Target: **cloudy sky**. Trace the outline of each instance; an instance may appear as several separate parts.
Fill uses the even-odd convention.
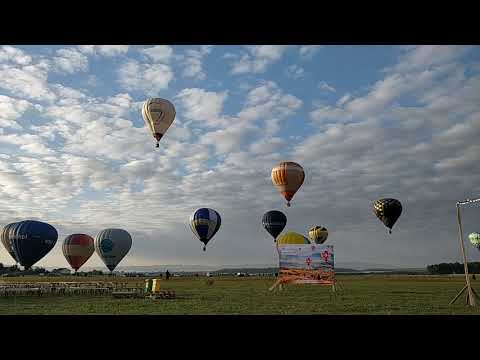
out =
[[[480,47],[469,46],[90,46],[0,46],[0,225],[29,218],[45,221],[57,227],[59,239],[55,247],[37,266],[67,266],[60,248],[65,235],[79,231],[93,236],[105,227],[122,227],[133,236],[133,248],[119,266],[170,264],[220,265],[225,264],[273,264],[276,258],[272,240],[260,224],[263,213],[276,208],[288,216],[287,230],[305,233],[310,225],[327,226],[338,263],[356,262],[419,267],[429,263],[460,260],[455,213],[455,201],[480,196]],[[141,103],[149,96],[171,99],[177,110],[176,119],[157,149],[141,118]],[[288,209],[270,181],[270,170],[280,159],[299,162],[307,172],[305,182]],[[222,226],[205,252],[186,224],[189,215],[198,207],[212,207],[222,215]],[[384,196],[401,199],[404,211],[391,236],[371,211],[371,202]],[[480,206],[464,208],[464,232],[479,231]],[[14,264],[4,248],[0,248],[0,263]],[[466,248],[471,259],[479,262],[480,254],[470,246]],[[95,254],[85,266],[104,265]]]

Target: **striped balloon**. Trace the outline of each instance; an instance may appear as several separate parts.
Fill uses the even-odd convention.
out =
[[[0,235],[0,239],[2,243],[7,251],[15,261],[15,262],[19,263],[19,262],[13,249],[11,245],[10,236],[9,238],[10,231],[12,228],[16,223],[11,223],[4,226]]]
[[[287,206],[290,206],[290,202],[295,194],[303,184],[305,178],[305,174],[303,168],[298,164],[294,162],[281,162],[272,169],[271,176],[272,182],[280,193],[282,194],[287,201]]]
[[[80,267],[91,257],[94,251],[94,239],[88,235],[84,234],[71,234],[65,238],[62,246],[62,250],[65,257],[68,262],[73,269],[77,272]]]
[[[195,211],[190,217],[189,222],[190,227],[192,231],[204,245],[203,250],[206,251],[206,246],[210,239],[212,239],[219,229],[221,225],[221,218],[218,212],[212,209],[206,208],[200,208]]]

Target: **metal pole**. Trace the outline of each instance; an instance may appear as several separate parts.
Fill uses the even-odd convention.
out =
[[[467,259],[464,246],[463,232],[461,218],[460,207],[458,202],[456,206],[457,208],[457,216],[459,231],[459,239],[461,247],[461,249],[464,261],[464,265],[466,282],[468,290],[468,305],[475,306],[476,306],[475,301],[471,287],[470,282],[468,270],[468,266]]]

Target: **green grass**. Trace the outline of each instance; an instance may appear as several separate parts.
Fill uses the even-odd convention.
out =
[[[465,296],[460,297],[455,305],[447,305],[464,285],[464,279],[460,277],[455,278],[435,276],[395,276],[374,275],[370,276],[337,276],[344,289],[344,294],[332,299],[330,287],[309,285],[287,285],[283,291],[268,291],[274,279],[232,278],[217,278],[212,286],[207,285],[205,278],[176,278],[162,282],[162,288],[176,290],[177,299],[167,300],[137,299],[114,299],[109,296],[88,297],[84,296],[59,296],[0,298],[0,314],[143,314],[325,314],[480,314],[480,305],[474,308],[465,306]],[[26,278],[9,278],[3,281],[71,281],[75,278]],[[134,281],[144,285],[143,279],[117,279],[113,281],[129,281],[133,287]],[[480,281],[473,281],[474,286],[480,294]],[[103,278],[111,282],[113,278]],[[100,281],[99,277],[93,281]]]

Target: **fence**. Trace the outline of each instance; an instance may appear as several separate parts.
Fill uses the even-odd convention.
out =
[[[100,282],[41,282],[27,283],[0,283],[0,297],[23,296],[41,296],[45,295],[52,296],[78,295],[99,296],[109,295],[115,291],[128,289],[128,283]],[[138,286],[132,289],[139,290]]]

